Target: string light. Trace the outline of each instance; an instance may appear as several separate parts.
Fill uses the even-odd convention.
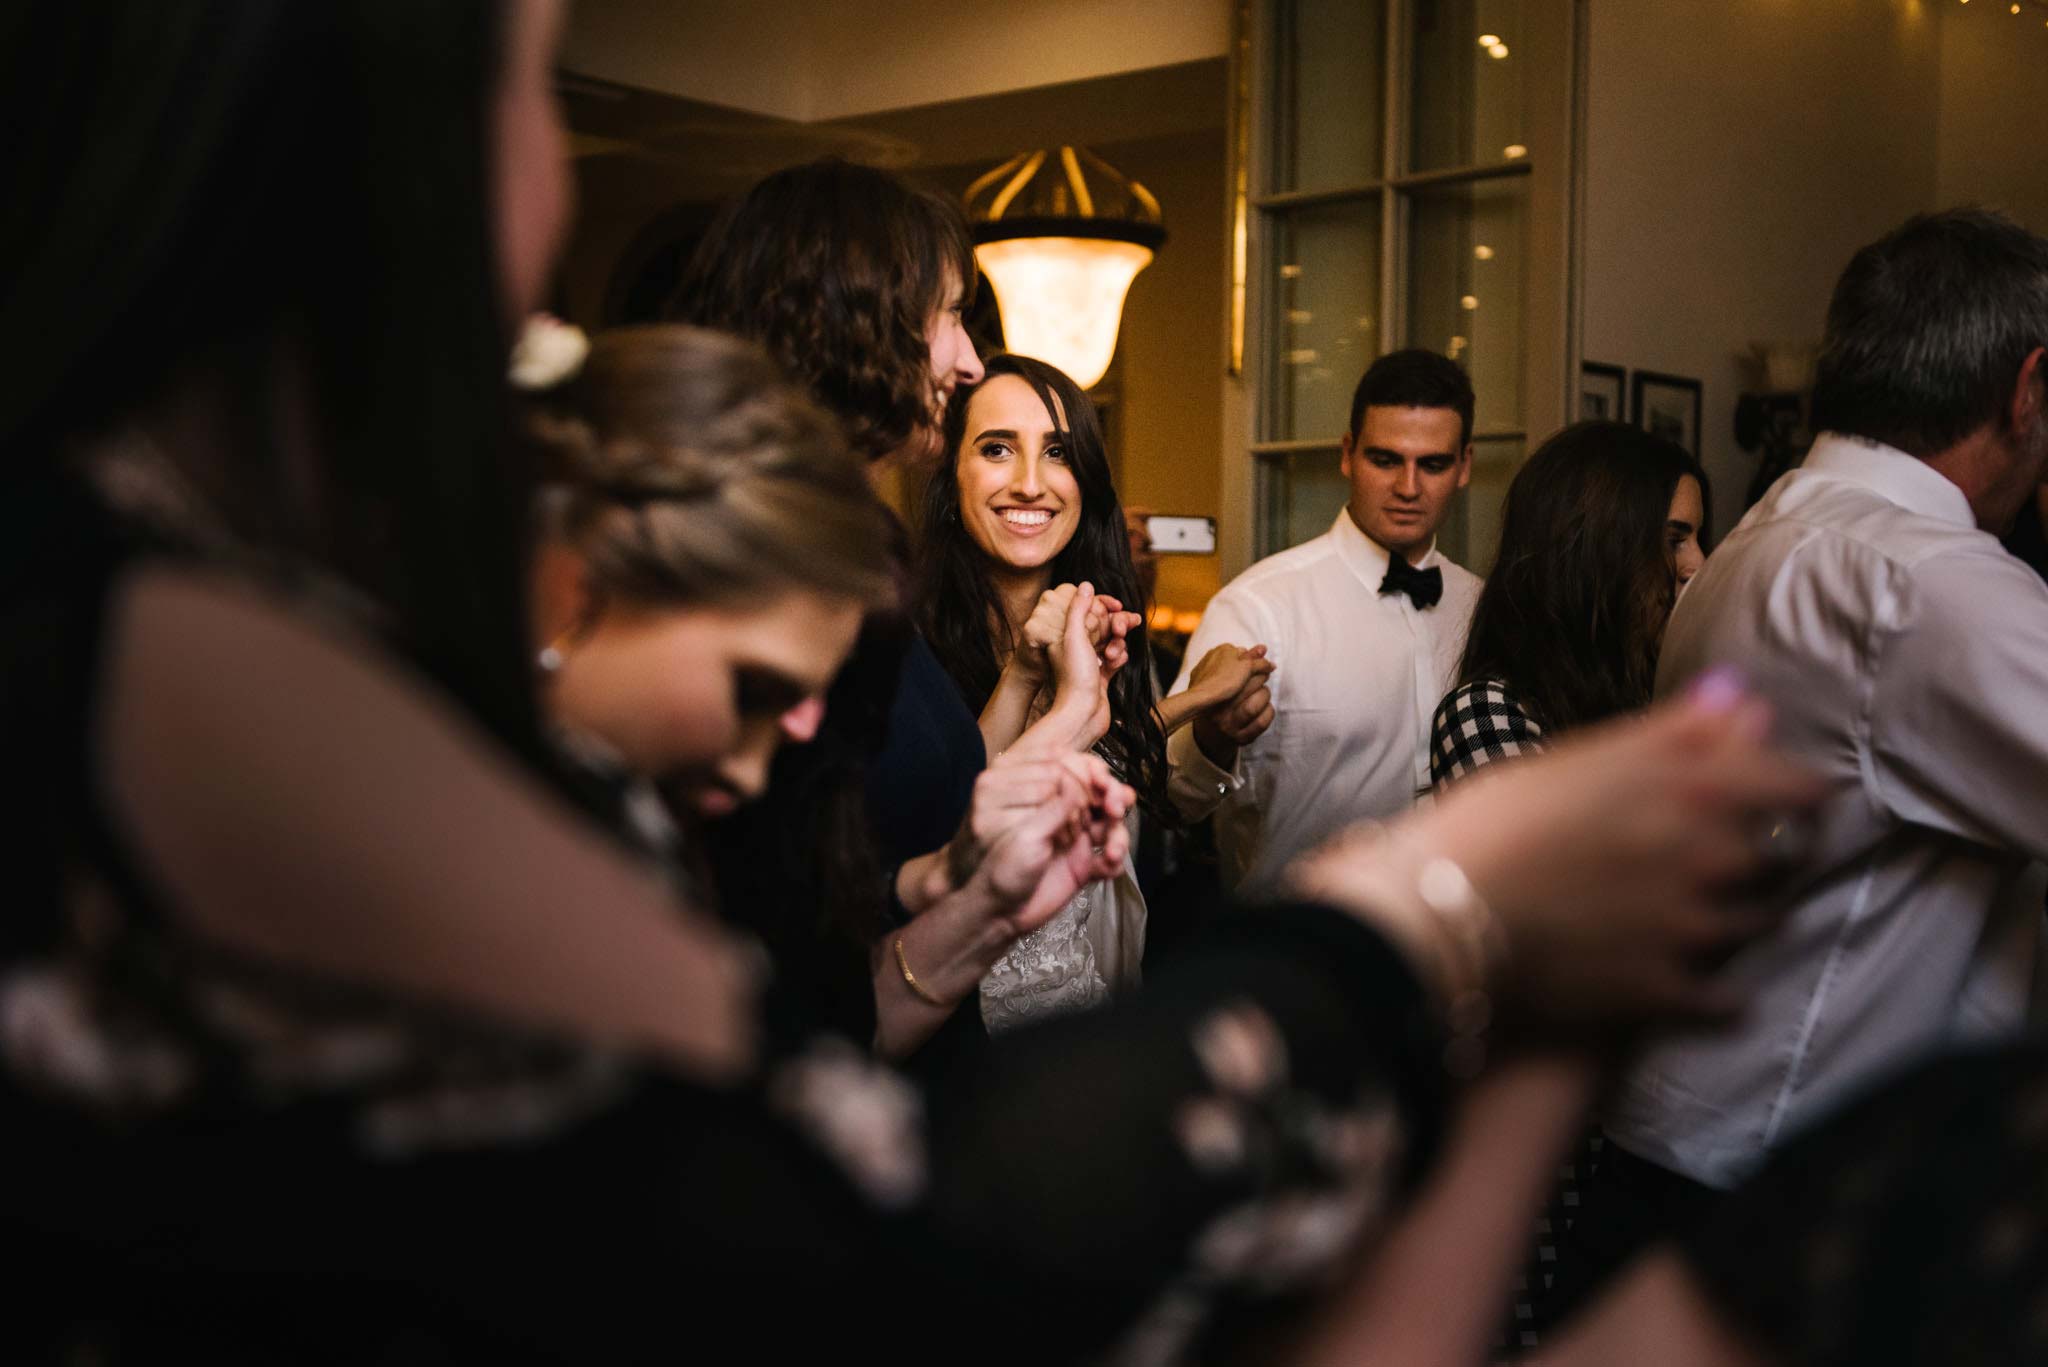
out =
[[[1509,47],[1503,42],[1496,42],[1488,47],[1489,55],[1496,60],[1505,59],[1509,54]]]
[[[1510,160],[1520,159],[1528,154],[1526,146],[1518,143],[1509,145],[1503,149],[1503,157]]]
[[[1477,39],[1478,45],[1485,50],[1501,43],[1502,39],[1497,34],[1482,34]]]
[[[1474,249],[1474,256],[1481,261],[1494,259],[1495,251],[1489,244],[1477,244]]]

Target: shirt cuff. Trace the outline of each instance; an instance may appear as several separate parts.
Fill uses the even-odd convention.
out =
[[[1226,796],[1244,785],[1241,751],[1230,770],[1225,770],[1214,764],[1201,750],[1190,724],[1175,732],[1168,740],[1167,752],[1170,770],[1169,797],[1183,816],[1191,820],[1198,820],[1212,812]]]

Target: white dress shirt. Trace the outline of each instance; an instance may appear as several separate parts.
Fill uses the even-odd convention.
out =
[[[1751,1007],[1733,1031],[1679,1039],[1651,1050],[1623,1085],[1606,1118],[1610,1135],[1629,1151],[1713,1186],[1730,1187],[1768,1151],[1856,1086],[1919,1055],[1963,1038],[2010,1031],[2024,1024],[2043,903],[2031,860],[2048,856],[2048,586],[1978,527],[1960,488],[1922,462],[1891,448],[1823,433],[1802,467],[1781,478],[1712,555],[1678,602],[1663,645],[1657,692],[1669,695],[1706,667],[1733,663],[1775,708],[1775,738],[1831,785],[1812,851],[1791,889],[1791,920],[1730,967],[1751,993]]]
[[[1183,815],[1196,820],[1213,811],[1225,879],[1249,895],[1270,892],[1288,861],[1358,819],[1390,817],[1406,809],[1429,787],[1428,744],[1432,714],[1452,682],[1481,585],[1480,578],[1431,550],[1417,568],[1441,568],[1443,599],[1422,611],[1403,594],[1380,595],[1390,556],[1341,510],[1329,533],[1254,564],[1216,594],[1188,645],[1183,668],[1170,693],[1184,691],[1201,656],[1217,644],[1266,645],[1278,668],[1270,678],[1276,718],[1268,732],[1241,750],[1233,771],[1220,770],[1200,751],[1190,724],[1169,739],[1170,796]]]

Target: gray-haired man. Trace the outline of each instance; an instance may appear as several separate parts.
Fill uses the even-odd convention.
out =
[[[1631,1247],[1688,1222],[1789,1136],[1877,1073],[1966,1037],[2017,1030],[2025,1019],[2043,905],[2036,862],[2048,856],[2048,587],[1996,540],[2042,481],[2048,445],[2048,241],[1990,212],[1962,211],[1919,217],[1854,256],[1831,300],[1814,396],[1815,444],[1803,467],[1783,476],[1722,543],[1680,600],[1663,643],[1658,692],[1667,695],[1710,666],[1735,665],[1775,705],[1779,741],[1828,779],[1834,792],[1791,889],[1787,927],[1730,967],[1751,1001],[1741,1024],[1727,1033],[1677,1039],[1651,1050],[1623,1082],[1603,1121],[1614,1152],[1589,1190],[1563,1250],[1551,1315]]]

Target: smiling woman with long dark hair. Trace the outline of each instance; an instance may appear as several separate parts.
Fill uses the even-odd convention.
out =
[[[994,356],[981,383],[956,393],[946,413],[943,461],[928,485],[924,508],[918,594],[918,619],[937,656],[981,721],[988,750],[998,754],[1020,734],[1052,684],[1046,636],[1031,636],[1034,613],[1048,629],[1083,583],[1089,585],[1125,632],[1108,692],[1108,727],[1097,749],[1155,812],[1164,812],[1164,737],[1152,707],[1150,658],[1124,524],[1093,404],[1063,372],[1031,357]],[[982,1014],[993,1029],[1051,1012],[1094,1004],[1137,984],[1147,909],[1128,864],[1115,878],[1086,888],[1054,921],[1013,947],[981,984]]]
[[[1008,353],[989,359],[982,382],[955,392],[943,426],[944,456],[923,501],[917,596],[917,618],[935,653],[980,721],[991,754],[1007,748],[1057,693],[1056,630],[1075,593],[1094,593],[1109,633],[1102,653],[1111,668],[1104,732],[1095,749],[1136,792],[1147,819],[1172,821],[1166,800],[1165,734],[1205,709],[1225,707],[1272,668],[1258,653],[1220,644],[1197,668],[1191,688],[1160,704],[1143,620],[1149,610],[1131,560],[1129,538],[1093,403],[1064,371],[1033,358]],[[1137,981],[1148,909],[1128,867],[1116,879],[1087,889],[1062,917],[1011,951],[982,985],[983,1012],[992,1025],[1013,1023],[1037,1012],[1093,1002]]]
[[[1032,663],[1028,652],[1020,657],[1024,626],[1046,589],[1086,582],[1139,618],[1147,609],[1131,560],[1128,536],[1093,403],[1063,371],[1033,358],[1006,354],[990,358],[980,384],[957,392],[948,408],[942,438],[945,457],[927,486],[922,517],[917,594],[918,618],[936,654],[977,713],[989,703],[1005,676]],[[1163,738],[1152,711],[1150,653],[1142,621],[1126,634],[1127,662],[1110,681],[1110,727],[1100,746],[1115,770],[1149,802],[1159,800],[1164,780]]]

